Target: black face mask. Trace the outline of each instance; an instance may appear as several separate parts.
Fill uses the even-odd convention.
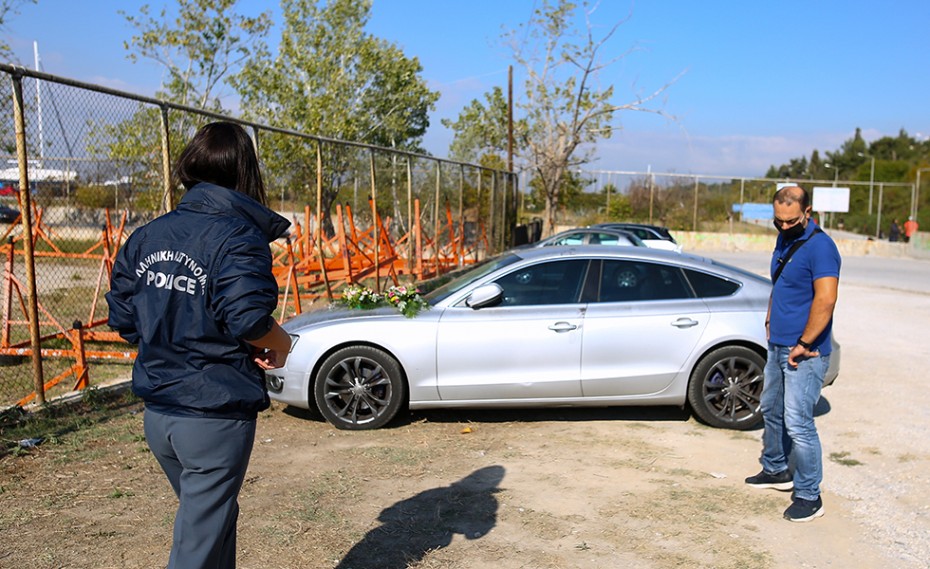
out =
[[[787,241],[791,241],[800,237],[804,234],[806,228],[799,222],[787,228],[783,228],[778,222],[773,222],[774,225],[779,232]]]

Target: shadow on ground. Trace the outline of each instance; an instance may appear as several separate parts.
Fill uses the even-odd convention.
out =
[[[686,422],[693,417],[689,410],[671,406],[625,406],[621,407],[597,408],[574,407],[523,409],[443,409],[408,411],[404,410],[384,428],[399,428],[423,421],[442,423],[567,422],[604,421],[635,422]],[[318,411],[287,406],[282,410],[285,414],[304,420],[323,423],[325,421]],[[814,411],[815,418],[827,414],[832,410],[828,400],[822,396],[816,405]],[[755,431],[763,429],[761,423],[750,430]]]
[[[396,503],[382,511],[377,519],[382,524],[370,531],[343,558],[335,569],[403,569],[416,565],[428,552],[446,547],[450,544],[455,534],[462,534],[467,540],[480,539],[496,526],[498,503],[495,494],[500,491],[499,485],[506,471],[502,466],[494,465],[477,470],[466,477],[446,487],[433,488]]]

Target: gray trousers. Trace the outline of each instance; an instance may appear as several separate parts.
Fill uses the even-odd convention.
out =
[[[153,412],[147,409],[144,414],[144,431],[148,445],[167,477],[179,501],[173,532],[173,542],[167,569],[233,569],[236,564],[236,526],[239,509],[237,499],[246,471],[253,445],[256,428],[256,421],[171,416]]]

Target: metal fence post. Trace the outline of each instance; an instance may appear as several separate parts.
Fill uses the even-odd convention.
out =
[[[370,181],[371,197],[372,219],[374,250],[374,264],[375,286],[375,292],[381,293],[380,272],[380,225],[378,215],[376,178],[374,150],[369,148]]]
[[[459,223],[459,233],[460,245],[458,249],[459,253],[457,257],[457,267],[463,267],[463,253],[465,242],[464,225],[464,198],[465,172],[464,165],[460,165],[459,192],[458,217]]]
[[[879,183],[879,188],[877,208],[876,233],[875,231],[876,238],[881,238],[881,224],[882,212],[883,190],[884,183]]]
[[[695,182],[694,189],[694,194],[693,217],[692,230],[696,232],[697,230],[698,197],[699,183],[699,178],[695,176],[694,181]]]
[[[436,161],[436,175],[435,198],[433,222],[434,222],[433,233],[434,240],[433,243],[433,251],[435,259],[435,268],[437,277],[440,273],[439,225],[441,190],[441,162]]]
[[[326,267],[325,258],[323,249],[322,194],[323,179],[322,178],[322,141],[317,141],[316,150],[316,182],[317,190],[316,194],[317,208],[317,248],[320,258],[321,274],[323,278],[326,290],[327,297],[329,301],[333,300],[332,288],[330,284]],[[295,282],[295,287],[299,287],[299,284]],[[309,231],[309,224],[307,224],[307,231]]]
[[[25,267],[27,278],[27,307],[33,368],[33,375],[36,397],[39,404],[45,404],[44,379],[41,352],[34,248],[33,243],[31,200],[28,175],[28,165],[22,84],[22,75],[11,74],[13,92],[15,140],[19,173],[19,190],[21,206]]]
[[[653,176],[650,172],[648,175],[649,195],[649,223],[652,224],[653,222],[653,214],[654,192],[654,183]]]
[[[491,182],[489,192],[489,211],[488,215],[489,237],[489,246],[492,252],[496,252],[497,243],[496,238],[495,202],[496,194],[496,177],[493,171],[491,173]]]
[[[412,183],[412,170],[409,155],[406,159],[406,172],[407,192],[408,226],[407,251],[407,267],[409,272],[413,272],[414,267],[413,258],[414,247],[413,238],[414,227],[413,206]],[[419,226],[419,220],[417,220],[417,226]]]
[[[174,211],[174,197],[171,176],[170,149],[170,141],[168,111],[166,106],[161,106],[160,110],[161,122],[162,153],[164,202],[165,212]]]

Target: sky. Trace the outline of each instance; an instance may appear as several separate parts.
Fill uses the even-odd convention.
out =
[[[622,105],[666,86],[652,107],[665,113],[620,112],[614,116],[614,136],[598,143],[592,169],[757,177],[793,158],[836,149],[860,127],[866,142],[897,134],[901,129],[921,140],[930,135],[930,32],[930,3],[926,0],[891,0],[882,3],[859,0],[784,0],[777,2],[747,2],[716,0],[602,0],[590,18],[596,38],[621,22],[604,49],[605,61],[614,61],[599,75],[600,86],[614,86],[614,103]],[[508,66],[514,64],[511,50],[502,41],[502,33],[528,21],[539,0],[374,0],[368,32],[398,45],[408,57],[418,57],[423,67],[422,76],[440,95],[423,145],[436,156],[447,156],[452,133],[440,124],[441,118],[455,118],[468,103],[497,86],[506,90]],[[94,0],[39,0],[8,19],[4,33],[20,63],[34,68],[34,41],[38,44],[42,71],[143,95],[153,95],[162,80],[162,71],[154,62],[130,62],[123,44],[135,32],[118,10],[133,14],[145,3],[156,13],[163,6],[176,6],[176,0]],[[276,1],[239,0],[240,12],[251,15],[270,8],[278,21],[281,13]],[[515,66],[515,99],[521,91],[521,71]],[[280,29],[270,35],[268,43],[276,43]]]

